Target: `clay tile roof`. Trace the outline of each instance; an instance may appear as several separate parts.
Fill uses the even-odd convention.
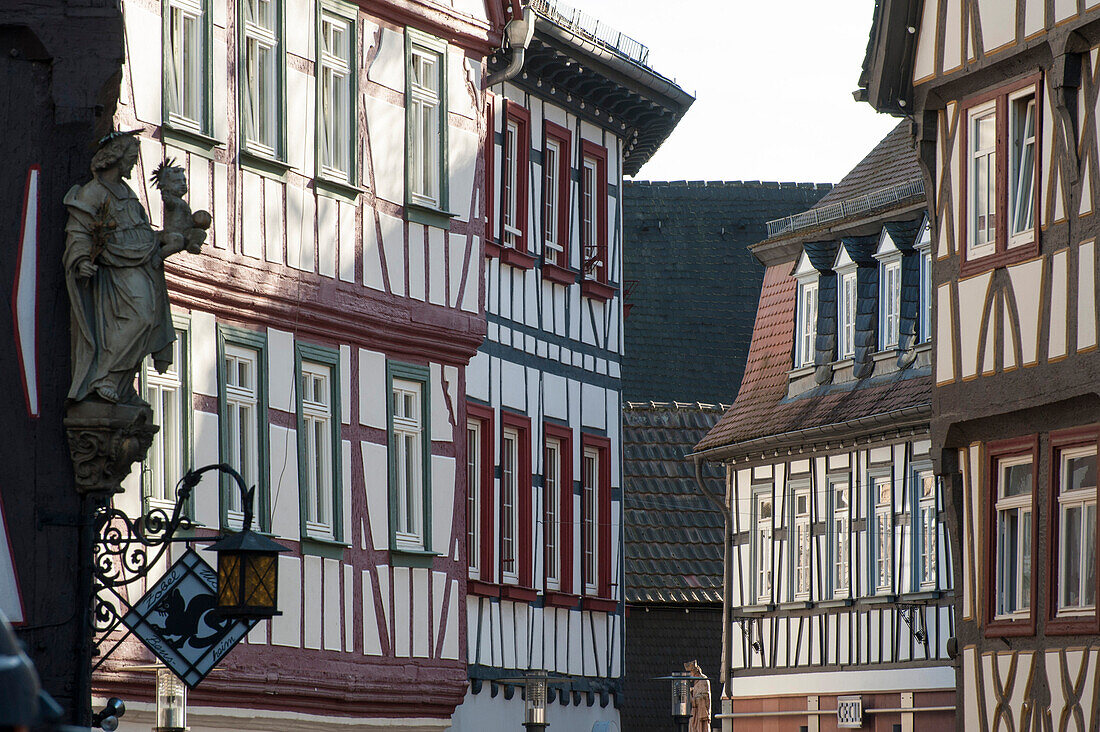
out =
[[[683,458],[717,421],[727,405],[674,402],[628,402],[623,409],[624,460],[623,465],[625,598],[628,603],[721,603],[723,516],[706,498],[695,484],[693,462]],[[704,464],[704,478],[716,495],[723,495],[723,473],[719,464]]]

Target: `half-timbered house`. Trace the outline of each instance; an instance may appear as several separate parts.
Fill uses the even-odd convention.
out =
[[[960,712],[960,730],[1096,729],[1100,722],[1100,604],[1096,602],[1097,530],[1097,450],[1100,428],[1096,236],[1100,188],[1097,125],[1100,78],[1100,10],[1095,2],[1023,0],[990,3],[901,1],[877,4],[859,95],[880,110],[913,117],[936,238],[933,273],[935,326],[933,460],[949,491],[956,563]]]
[[[165,268],[177,330],[174,364],[164,374],[147,367],[140,381],[161,426],[142,472],[132,475],[123,501],[133,513],[170,503],[183,470],[226,461],[256,487],[256,519],[261,529],[292,550],[279,558],[279,616],[258,626],[188,698],[190,729],[443,729],[465,693],[464,367],[484,338],[483,240],[484,222],[485,58],[500,42],[506,7],[497,2],[344,2],[340,0],[125,0],[126,58],[115,128],[139,131],[141,154],[131,184],[159,227],[163,206],[149,175],[168,159],[187,171],[190,206],[211,211],[214,223],[201,254],[175,257]],[[121,696],[129,708],[126,721],[149,722],[154,697],[147,653],[128,644],[96,673],[97,694]],[[207,479],[199,485],[191,510],[202,532],[239,528],[243,508],[230,483]]]
[[[454,718],[456,731],[489,732],[515,729],[523,719],[521,695],[509,680],[529,671],[547,671],[566,680],[550,689],[550,726],[586,731],[618,724],[623,665],[621,445],[622,284],[621,184],[624,176],[636,174],[676,125],[694,98],[647,65],[648,49],[582,13],[552,0],[532,0],[524,10],[534,26],[525,48],[515,45],[489,59],[487,162],[486,298],[487,340],[466,371],[466,437],[461,448],[467,474],[465,559],[468,570],[466,609],[470,690]]]
[[[768,223],[768,238],[750,248],[766,268],[744,376],[733,406],[695,448],[694,459],[725,464],[732,537],[732,689],[725,722],[792,730],[842,727],[939,729],[953,718],[955,673],[947,651],[953,633],[951,559],[943,522],[944,498],[930,461],[931,375],[927,271],[931,240],[919,170],[910,143],[909,123],[902,123],[810,210]]]

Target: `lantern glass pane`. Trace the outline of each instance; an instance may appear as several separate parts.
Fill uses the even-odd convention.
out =
[[[240,555],[220,552],[218,556],[218,607],[235,607],[240,604]]]
[[[672,712],[673,716],[690,716],[690,680],[686,679],[673,679],[672,700]]]
[[[271,608],[275,606],[277,569],[277,556],[269,554],[250,554],[246,560],[244,570],[244,605],[251,607]]]

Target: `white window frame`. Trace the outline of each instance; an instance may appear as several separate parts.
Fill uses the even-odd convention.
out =
[[[502,431],[501,446],[501,510],[500,523],[501,539],[500,544],[501,550],[500,559],[501,563],[502,581],[508,584],[519,584],[520,552],[520,533],[519,529],[520,497],[520,479],[521,433],[517,428],[504,427]]]
[[[544,172],[543,211],[544,257],[549,261],[556,262],[559,254],[564,251],[559,214],[562,203],[559,199],[560,185],[561,144],[557,139],[547,138],[545,143],[542,166]]]
[[[231,343],[225,343],[225,406],[227,417],[225,432],[229,437],[226,443],[228,447],[227,463],[241,474],[246,486],[258,485],[261,471],[259,442],[261,425],[259,425],[261,364],[260,353],[254,349]],[[238,530],[242,527],[244,515],[240,493],[232,483],[226,493],[226,512],[228,528]],[[241,383],[241,365],[246,365],[251,384]]]
[[[600,256],[601,256],[599,230],[600,225],[599,206],[597,199],[599,192],[599,178],[600,164],[597,159],[589,156],[583,156],[581,174],[581,187],[582,260],[586,277],[595,278],[601,265]]]
[[[282,40],[282,0],[242,0],[240,5],[242,37],[240,85],[242,97],[241,129],[244,148],[249,152],[277,159],[281,152],[281,111],[285,105],[281,88]],[[270,17],[264,18],[249,12],[250,1],[258,8],[267,5]],[[266,53],[266,63],[260,60],[261,51]]]
[[[1097,485],[1067,490],[1068,460],[1091,457],[1097,461],[1097,450],[1095,445],[1071,448],[1064,448],[1058,451],[1059,474],[1057,503],[1058,519],[1058,542],[1057,613],[1058,617],[1093,616],[1096,611],[1096,587],[1095,580]],[[1070,564],[1067,548],[1068,528],[1070,524],[1067,513],[1075,510],[1079,512],[1077,524],[1079,547],[1084,549],[1074,561],[1078,575],[1077,589],[1079,602],[1072,604],[1066,604],[1067,574]],[[1085,602],[1085,589],[1088,585],[1090,562],[1093,575],[1092,589],[1093,595],[1092,602]],[[1087,539],[1091,533],[1091,542]]]
[[[837,293],[838,313],[837,322],[838,344],[838,360],[843,360],[854,357],[855,347],[855,322],[857,314],[857,307],[858,291],[856,270],[854,266],[849,269],[837,270]]]
[[[874,551],[872,565],[872,580],[875,594],[892,594],[894,590],[894,498],[892,473],[877,474],[870,477],[872,496],[873,515],[872,536]]]
[[[187,387],[187,341],[189,334],[187,329],[177,327],[171,364],[162,375],[157,371],[151,356],[145,359],[142,383],[143,397],[149,404],[153,412],[154,422],[160,428],[154,435],[143,466],[144,474],[143,492],[147,509],[162,509],[170,513],[174,508],[176,497],[176,487],[188,468],[186,463],[189,451],[188,419],[193,407],[185,401],[189,391]]]
[[[770,603],[773,583],[772,550],[772,543],[774,520],[774,501],[772,493],[768,490],[755,492],[753,511],[755,526],[753,541],[754,578],[753,583],[755,602],[761,604]]]
[[[467,477],[467,514],[466,529],[468,577],[475,580],[481,580],[482,548],[481,511],[483,470],[482,441],[483,426],[481,420],[467,419],[466,473]]]
[[[1008,200],[1006,248],[1011,248],[1031,243],[1035,235],[1035,188],[1037,184],[1036,168],[1038,164],[1037,152],[1038,112],[1035,86],[1031,85],[1008,94],[1008,140],[1009,150],[1007,150],[1008,178],[1006,193]],[[1025,184],[1022,175],[1025,171],[1020,162],[1030,160],[1030,174]],[[1021,193],[1026,195],[1027,207],[1021,210]],[[1024,227],[1019,227],[1021,214],[1025,214]],[[1025,119],[1020,122],[1019,115],[1022,105]],[[1026,126],[1028,119],[1031,123],[1029,136]],[[1030,149],[1030,157],[1020,149]]]
[[[447,42],[411,28],[407,31],[406,102],[408,151],[406,177],[409,203],[437,210],[445,209],[447,134],[446,84],[447,80]]]
[[[798,343],[797,366],[801,367],[813,365],[815,361],[816,353],[817,318],[819,298],[819,283],[816,277],[800,283],[798,297]]]
[[[337,533],[337,516],[335,510],[335,475],[333,434],[335,421],[334,376],[331,366],[303,360],[300,367],[298,393],[302,424],[305,433],[302,437],[304,468],[301,472],[303,480],[300,489],[304,494],[303,506],[305,510],[304,522],[307,537],[334,540]]]
[[[809,484],[794,485],[792,492],[792,546],[791,550],[793,561],[792,591],[794,600],[809,600],[812,587],[812,562],[813,552],[812,507],[813,496]],[[800,509],[800,499],[804,500],[804,511]]]
[[[207,10],[207,0],[167,0],[164,11],[165,56],[164,63],[164,94],[166,121],[170,126],[202,134],[209,132],[208,95],[209,32],[210,20]]]
[[[974,260],[994,253],[996,248],[996,221],[999,209],[996,192],[997,128],[997,118],[996,99],[971,108],[966,111],[968,149],[966,153],[967,177],[967,260]],[[978,125],[985,120],[992,120],[993,136],[992,146],[978,147]],[[977,196],[979,183],[983,180],[977,173],[980,166],[985,172],[985,186],[986,206],[979,212]],[[990,233],[987,240],[978,243],[979,219],[984,219],[981,231]],[[993,220],[992,226],[987,222],[991,216]]]
[[[505,245],[514,248],[521,241],[522,231],[518,228],[519,208],[523,203],[519,198],[520,177],[519,162],[521,155],[520,145],[522,144],[520,123],[516,120],[506,116],[504,130],[502,185],[503,240]]]
[[[831,592],[834,598],[848,597],[851,585],[851,506],[852,494],[850,482],[847,478],[833,478],[828,481],[831,503],[830,520],[828,528],[831,566],[829,571]],[[839,499],[843,494],[846,504],[841,508]]]
[[[350,183],[355,182],[356,102],[356,60],[357,32],[355,9],[351,7],[345,12],[330,0],[319,4],[318,38],[317,49],[318,58],[316,83],[318,110],[318,168],[322,177]],[[343,49],[337,41],[337,34],[343,34]]]
[[[993,588],[997,619],[1015,619],[1029,617],[1032,610],[1031,577],[1034,570],[1033,521],[1033,495],[1035,488],[1032,472],[1034,457],[1030,454],[1003,458],[997,460],[997,490],[995,498],[996,524],[995,547],[995,587]],[[1032,482],[1031,490],[1020,495],[1004,497],[1008,468],[1021,465],[1029,465],[1029,478]],[[1006,555],[1004,542],[1005,516],[1011,513],[1017,513],[1014,543]],[[1007,607],[1006,582],[1010,571],[1012,575],[1013,585],[1017,589],[1015,601],[1012,607]],[[1006,556],[1012,556],[1013,564],[1006,563]]]
[[[424,382],[394,377],[390,393],[395,456],[396,506],[397,525],[394,532],[397,550],[421,551],[425,549],[424,502],[425,498],[423,465],[425,445],[423,415]]]
[[[880,268],[880,307],[882,328],[880,348],[884,351],[898,346],[900,337],[901,295],[902,264],[900,256],[882,260]]]
[[[938,482],[930,467],[913,469],[914,500],[914,525],[913,535],[917,545],[914,555],[915,562],[914,573],[917,591],[935,589],[938,584],[938,534],[939,530],[938,511]]]
[[[920,270],[919,309],[919,342],[923,343],[931,340],[932,318],[932,268],[930,226],[926,220],[916,248],[919,258]]]
[[[584,541],[582,558],[584,571],[584,587],[586,595],[597,595],[599,588],[599,526],[598,522],[599,506],[600,452],[597,448],[585,447],[582,456],[582,529]]]
[[[546,590],[560,591],[561,585],[561,498],[562,490],[561,481],[562,441],[557,438],[546,438],[544,452],[543,493],[544,497],[544,553]]]

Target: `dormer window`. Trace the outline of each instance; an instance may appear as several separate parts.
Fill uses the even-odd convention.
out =
[[[854,357],[857,303],[857,283],[856,264],[849,255],[845,247],[840,246],[833,269],[837,274],[837,291],[838,361]]]
[[[819,295],[818,272],[810,263],[805,253],[800,256],[794,275],[798,281],[798,298],[795,327],[796,339],[794,358],[795,369],[811,365],[815,362],[818,309]]]
[[[884,351],[898,347],[900,339],[901,321],[902,261],[902,252],[898,247],[888,227],[884,227],[875,256],[879,263],[879,316],[880,350]]]

